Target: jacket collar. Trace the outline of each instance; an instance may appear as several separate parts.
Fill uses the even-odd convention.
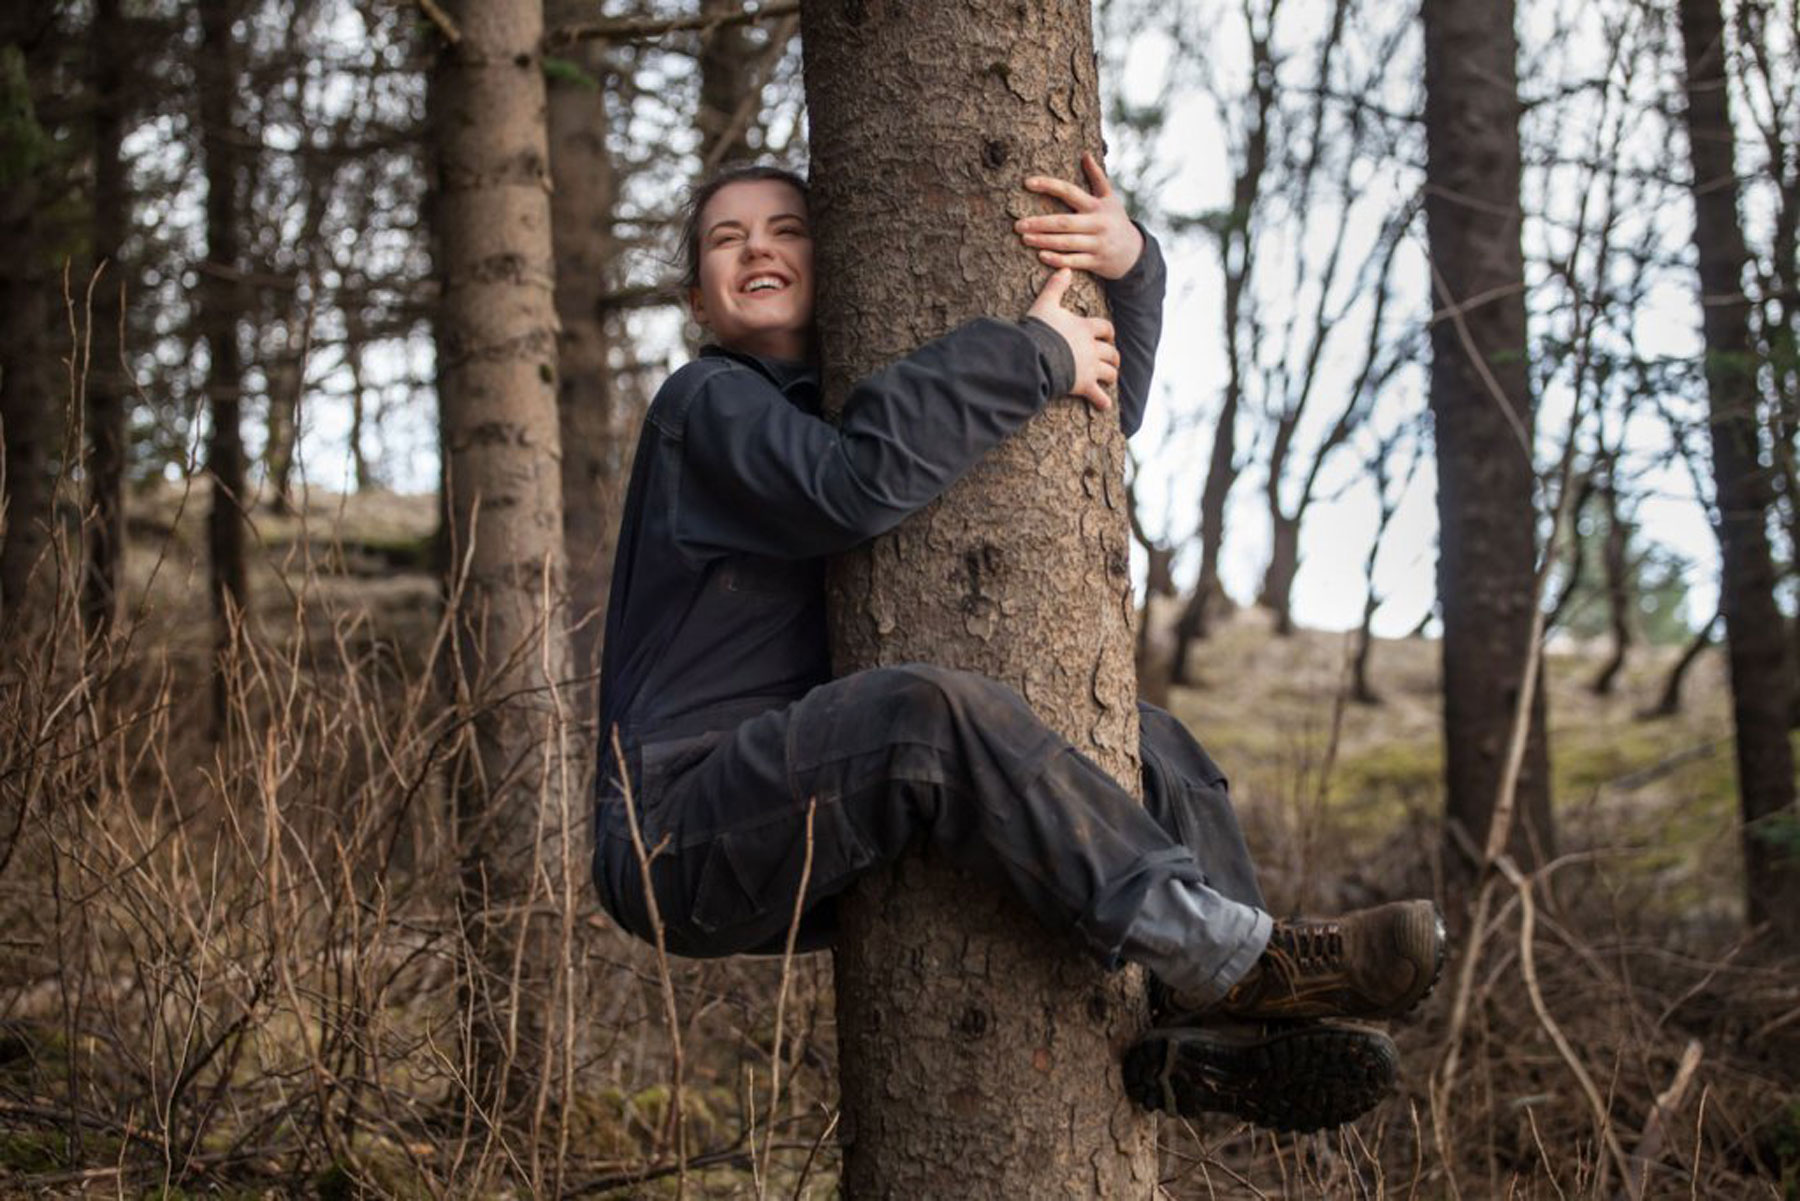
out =
[[[699,352],[701,356],[723,358],[743,364],[757,371],[772,382],[790,402],[810,413],[818,413],[820,404],[817,367],[810,362],[779,359],[707,344]]]

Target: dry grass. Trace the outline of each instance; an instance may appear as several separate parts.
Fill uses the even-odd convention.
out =
[[[314,497],[303,519],[258,520],[257,605],[232,664],[233,730],[217,743],[207,736],[209,629],[195,550],[200,498],[149,498],[129,571],[137,603],[122,639],[85,647],[66,621],[0,667],[0,1192],[73,1196],[829,1196],[835,1187],[833,1036],[829,960],[729,961],[670,965],[585,907],[565,949],[579,966],[573,1100],[542,1120],[482,1112],[473,1093],[468,988],[480,978],[460,935],[456,843],[443,767],[459,732],[431,687],[437,588],[391,547],[422,543],[434,516],[429,500]],[[1564,856],[1524,889],[1499,892],[1448,1079],[1451,986],[1396,1031],[1408,1060],[1404,1094],[1337,1135],[1282,1140],[1222,1122],[1168,1129],[1167,1190],[1177,1197],[1630,1197],[1610,1145],[1647,1196],[1800,1196],[1800,969],[1765,959],[1739,932],[1728,745],[1645,779],[1632,777],[1725,732],[1718,677],[1695,679],[1689,716],[1648,728],[1630,719],[1645,681],[1611,702],[1585,697],[1578,657],[1551,663]],[[1279,642],[1244,618],[1203,647],[1205,689],[1178,694],[1176,707],[1229,767],[1277,909],[1331,907],[1432,889],[1437,878],[1435,645],[1383,644],[1374,671],[1390,703],[1376,710],[1338,705],[1343,639],[1314,633]],[[665,999],[671,995],[684,1057],[677,1091]]]

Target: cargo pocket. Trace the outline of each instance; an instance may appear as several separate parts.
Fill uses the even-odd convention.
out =
[[[724,832],[710,843],[692,910],[693,924],[708,933],[779,919],[784,926],[794,912],[796,896],[804,876],[809,896],[808,904],[841,890],[848,880],[871,864],[875,856],[838,801],[818,803],[814,814],[811,865],[807,868],[806,808],[795,809],[775,821]]]
[[[662,828],[658,816],[670,785],[686,772],[698,765],[728,736],[729,731],[710,731],[701,734],[646,743],[640,747],[638,780],[634,795],[640,821],[646,831]]]

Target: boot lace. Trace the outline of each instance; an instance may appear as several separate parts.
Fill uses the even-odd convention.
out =
[[[1334,968],[1341,963],[1344,952],[1343,930],[1339,922],[1332,921],[1299,923],[1292,925],[1278,925],[1275,932],[1283,957],[1294,967],[1302,971]]]

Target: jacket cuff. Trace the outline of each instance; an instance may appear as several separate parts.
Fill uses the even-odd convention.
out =
[[[1163,285],[1166,269],[1159,243],[1142,224],[1134,221],[1144,240],[1143,247],[1138,258],[1129,271],[1118,279],[1101,281],[1109,299],[1114,295],[1131,296],[1140,294],[1153,285],[1159,288]]]
[[[1044,365],[1049,369],[1050,396],[1054,398],[1068,394],[1075,384],[1075,364],[1072,350],[1065,338],[1045,321],[1027,315],[1018,322],[1019,326],[1035,344]]]

